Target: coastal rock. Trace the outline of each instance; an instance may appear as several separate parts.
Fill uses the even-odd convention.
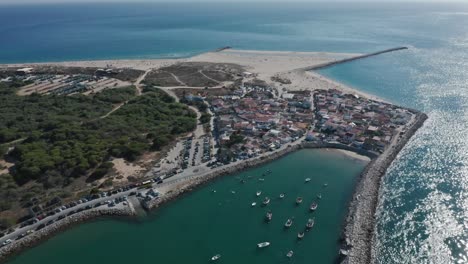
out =
[[[135,215],[135,211],[129,208],[122,209],[106,208],[107,209],[102,209],[83,211],[58,221],[35,232],[21,239],[21,240],[6,246],[0,249],[0,262],[4,262],[9,257],[20,252],[26,248],[32,247],[65,230],[81,223],[89,221],[100,217],[109,216],[113,217],[116,216],[131,216]]]

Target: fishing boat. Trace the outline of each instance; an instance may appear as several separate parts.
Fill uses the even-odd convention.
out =
[[[318,206],[317,203],[313,202],[310,206],[310,210],[313,211],[315,211],[316,210]]]
[[[291,227],[291,226],[293,222],[293,220],[292,219],[288,219],[285,224],[284,226],[287,228]]]
[[[271,221],[272,217],[272,213],[273,212],[269,211],[266,213],[266,219],[269,223]]]
[[[306,178],[305,181],[306,183],[311,181],[311,178]]]
[[[267,247],[270,245],[270,242],[260,242],[262,243],[258,243],[257,246],[258,248],[262,248]]]
[[[270,202],[270,198],[269,197],[265,197],[263,201],[263,205],[265,205],[265,206],[269,204]]]
[[[296,200],[296,204],[300,205],[298,204],[302,203],[303,199],[302,197],[301,197],[297,197]]]
[[[294,252],[291,250],[285,255],[289,258],[291,258],[293,256]]]
[[[285,193],[282,193],[278,196],[282,199],[283,199],[285,195],[283,194]]]
[[[320,194],[318,194],[317,197],[318,199],[322,199],[322,195]]]
[[[253,207],[257,205],[256,204],[258,203],[254,202],[250,205]]]
[[[298,239],[302,239],[304,236],[304,232],[299,232],[297,236]]]
[[[306,229],[309,230],[314,226],[314,220],[309,218],[307,223],[306,225]]]
[[[216,255],[211,258],[211,261],[215,261],[221,258],[221,255],[219,254]]]
[[[257,191],[256,194],[256,196],[260,196],[262,192],[261,191]]]

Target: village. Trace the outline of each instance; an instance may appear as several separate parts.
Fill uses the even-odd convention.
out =
[[[353,94],[347,94],[335,89],[323,90],[285,91],[279,97],[276,89],[266,84],[243,83],[240,87],[225,95],[210,96],[208,92],[204,95],[186,95],[191,100],[206,100],[215,116],[214,121],[215,126],[213,133],[219,148],[217,153],[215,165],[227,164],[234,161],[249,159],[275,150],[299,140],[321,143],[335,143],[380,154],[414,117],[415,113],[410,110],[379,101],[363,98]]]

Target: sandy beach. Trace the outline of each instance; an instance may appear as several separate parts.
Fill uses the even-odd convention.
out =
[[[285,90],[293,90],[339,89],[345,92],[381,101],[383,100],[377,97],[362,92],[325,77],[316,72],[303,70],[308,68],[346,59],[362,56],[362,54],[348,53],[306,52],[273,51],[240,50],[232,49],[228,49],[218,52],[209,52],[194,56],[190,58],[172,59],[147,59],[125,60],[105,60],[38,63],[8,64],[0,65],[0,67],[29,67],[51,65],[73,67],[94,67],[103,68],[107,67],[124,68],[129,68],[147,71],[151,69],[156,69],[184,62],[231,63],[241,65],[248,71],[257,75],[257,78],[265,81],[270,85],[276,87],[281,94]],[[272,81],[272,77],[278,77],[289,80],[289,84]]]

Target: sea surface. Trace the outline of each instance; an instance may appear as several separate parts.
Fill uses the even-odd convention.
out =
[[[350,52],[370,52],[402,45],[409,46],[409,50],[382,55],[322,70],[321,73],[356,88],[398,104],[427,112],[429,119],[408,144],[391,167],[384,181],[378,213],[377,240],[374,248],[378,263],[468,263],[468,35],[468,3],[374,3],[297,3],[163,4],[81,4],[0,6],[0,63],[131,58],[185,57],[228,45],[240,49]],[[144,228],[147,221],[158,221],[166,214],[158,213],[142,224],[134,226],[130,223],[113,221],[99,222],[74,229],[20,256],[16,261],[28,258],[29,254],[46,254],[68,246],[76,256],[87,256],[76,249],[77,245],[89,252],[88,244],[97,247],[98,238],[79,244],[57,243],[71,234],[81,238],[111,235],[115,233],[123,237],[118,243],[134,245],[135,240],[126,241],[116,224],[135,229]],[[236,245],[248,245],[261,237],[246,228],[245,238],[236,237]],[[178,242],[186,248],[184,240],[193,245],[203,244],[205,238],[187,236]],[[279,254],[292,244],[285,242],[284,247],[270,248]],[[318,263],[331,263],[331,257],[316,262],[317,253],[309,260]],[[170,212],[180,204],[176,202],[159,212]],[[198,206],[196,200],[187,198],[179,202]],[[123,249],[108,236],[116,250],[106,248],[116,253]],[[181,211],[173,212],[186,223],[190,223]],[[93,233],[95,225],[102,225],[103,233]],[[157,241],[154,248],[146,245],[143,251],[153,250],[157,256]],[[138,239],[153,242],[156,234]],[[210,189],[204,189],[192,196],[202,195]],[[210,252],[204,254],[208,255],[219,250],[213,247]],[[326,233],[321,239],[336,235]],[[15,263],[35,263],[32,257],[29,261]],[[77,232],[88,228],[91,232]],[[271,259],[265,259],[265,263],[271,263]],[[208,216],[202,221],[211,221]]]
[[[9,264],[45,263],[51,264],[60,263],[77,264],[86,262],[122,264],[138,262],[147,263],[209,263],[212,256],[222,254],[219,263],[309,263],[312,258],[317,263],[334,263],[339,249],[339,237],[348,202],[351,197],[357,176],[368,162],[353,159],[335,151],[311,150],[301,150],[272,163],[234,175],[221,178],[205,187],[159,209],[148,216],[137,221],[103,220],[81,225],[57,236],[13,259]],[[297,240],[297,233],[305,230],[305,226],[309,218],[315,219],[315,225],[301,241]],[[257,244],[265,241],[271,242],[271,247],[258,249]],[[272,222],[267,223],[264,218],[267,211],[273,212]],[[319,205],[315,212],[310,212],[309,206],[315,200]],[[288,218],[293,218],[293,225],[288,229],[283,227]],[[268,206],[259,206],[265,197],[270,197],[271,201]],[[294,250],[294,256],[290,261],[285,254],[290,250]],[[298,196],[304,197],[303,203],[297,206],[295,201]],[[261,176],[268,169],[272,171],[268,176]],[[281,193],[286,194],[283,199],[278,198]],[[257,202],[257,206],[252,207],[251,202]],[[262,192],[260,196],[256,196],[257,190]],[[304,183],[309,176],[312,181]],[[245,179],[246,183],[241,183],[240,179]],[[322,198],[316,198],[320,193]]]

